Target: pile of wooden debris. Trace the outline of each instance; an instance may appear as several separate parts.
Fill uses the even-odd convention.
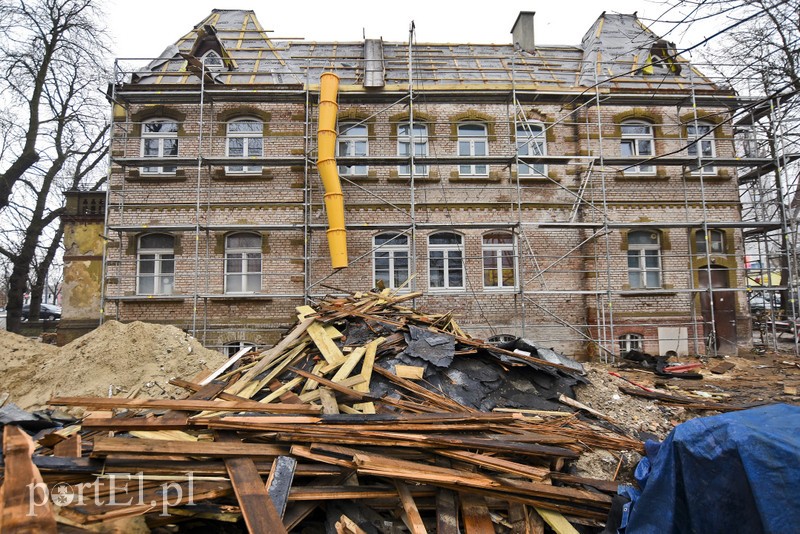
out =
[[[157,529],[176,524],[172,532],[203,528],[209,531],[234,532],[237,524],[251,532],[316,531],[341,532],[543,532],[545,522],[557,533],[576,532],[572,524],[601,527],[618,484],[613,481],[581,478],[565,471],[571,461],[592,450],[641,450],[643,443],[604,421],[582,418],[551,399],[568,399],[572,384],[582,381],[576,369],[543,359],[532,353],[505,350],[466,336],[450,315],[428,315],[403,305],[418,294],[395,295],[385,292],[326,299],[315,307],[298,307],[298,322],[276,346],[257,355],[241,351],[213,374],[170,382],[191,392],[185,400],[72,397],[52,398],[50,405],[87,407],[87,415],[80,423],[37,435],[35,444],[15,426],[5,426],[1,530],[10,533],[35,524],[40,532],[73,531],[101,523],[136,520],[140,528]],[[38,480],[51,499],[25,489]]]

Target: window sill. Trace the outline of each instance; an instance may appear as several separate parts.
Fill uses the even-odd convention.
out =
[[[716,181],[720,182],[724,181],[728,181],[732,179],[732,175],[725,173],[716,172],[712,174],[702,174],[702,180],[705,181]],[[684,174],[684,179],[688,181],[694,181],[699,182],[701,179],[701,174],[690,173],[692,174]]]
[[[109,300],[114,300],[134,302],[182,302],[191,297],[184,295],[127,295],[125,296],[106,296],[105,298]]]
[[[659,288],[654,288],[652,289],[629,289],[619,294],[622,297],[641,297],[645,296],[650,297],[655,295],[660,296],[675,296],[679,293],[671,289]]]
[[[439,181],[439,175],[416,175],[415,173],[414,178],[415,182],[435,182]],[[411,175],[390,175],[387,181],[394,182],[402,182],[406,183],[411,181]]]
[[[665,174],[655,173],[632,173],[618,173],[614,178],[615,180],[632,181],[644,181],[648,182],[657,181],[665,181],[669,180],[669,175],[664,173]]]
[[[429,295],[433,296],[458,295],[462,295],[466,293],[466,288],[430,288],[429,286],[428,291]]]
[[[223,181],[249,181],[270,180],[274,177],[269,170],[265,168],[260,172],[228,172],[224,169],[217,169],[213,172],[212,176],[214,180]]]
[[[491,287],[484,286],[483,291],[489,294],[514,294],[519,292],[519,287],[503,287],[489,286]]]
[[[256,293],[226,293],[224,294],[206,294],[200,295],[201,298],[218,301],[234,301],[249,300],[272,301],[273,297],[267,295]]]
[[[491,183],[500,182],[501,180],[500,176],[484,175],[469,175],[453,174],[450,178],[449,182],[465,182],[476,183],[487,182]]]
[[[146,182],[166,182],[185,181],[187,178],[185,171],[181,168],[174,173],[142,173],[140,170],[134,169],[133,170],[129,170],[126,177],[127,181]]]

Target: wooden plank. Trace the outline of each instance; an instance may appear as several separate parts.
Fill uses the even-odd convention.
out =
[[[366,350],[362,364],[360,375],[364,378],[365,382],[354,387],[354,389],[361,392],[368,393],[370,389],[370,383],[378,346],[385,341],[385,338],[381,337],[374,340],[366,345]]]
[[[397,365],[395,367],[395,373],[398,377],[406,379],[417,380],[423,379],[425,368],[419,366]]]
[[[322,401],[322,409],[324,414],[339,414],[338,405],[334,393],[330,390],[326,388],[319,390],[320,398],[321,403]]]
[[[406,484],[400,481],[395,479],[394,482],[398,494],[405,514],[403,519],[412,534],[428,534],[418,510],[413,498]]]
[[[55,445],[54,450],[54,455],[60,457],[80,458],[82,454],[82,442],[80,434],[75,434]]]
[[[562,394],[558,396],[558,401],[565,405],[584,411],[599,418],[613,423],[614,421],[608,416],[574,399],[569,398]]]
[[[352,353],[348,355],[343,363],[331,379],[334,382],[340,382],[349,377],[352,372],[360,361],[366,351],[366,347],[357,347]]]
[[[220,394],[225,387],[225,383],[221,382],[211,382],[203,384],[201,388],[189,396],[187,400],[213,400]],[[170,410],[159,419],[163,422],[180,422],[186,424],[192,412],[179,410]]]
[[[34,446],[32,439],[17,426],[9,425],[4,427],[2,448],[5,465],[3,483],[0,489],[0,532],[7,534],[57,534],[56,522],[52,507],[50,505],[49,492],[43,482],[42,476],[32,461]],[[31,487],[40,489],[31,492]]]
[[[325,360],[330,364],[332,364],[344,359],[344,355],[325,330],[322,324],[318,322],[314,322],[307,327],[307,332],[310,337]]]
[[[204,457],[217,457],[221,458],[243,456],[257,458],[272,458],[288,453],[287,448],[276,445],[253,443],[231,443],[200,441],[193,442],[181,441],[167,441],[148,439],[135,439],[98,436],[94,438],[94,444],[91,457],[96,458],[118,453],[123,454],[193,456]]]
[[[282,373],[288,365],[293,365],[303,357],[303,353],[308,345],[308,341],[303,341],[284,355],[281,362],[277,365],[263,378],[254,386],[255,392],[259,391],[274,380]]]
[[[498,472],[507,473],[528,478],[537,481],[542,481],[548,478],[551,470],[526,464],[522,464],[493,456],[457,450],[436,450],[437,454],[475,465]]]
[[[544,521],[533,508],[530,508],[520,503],[514,502],[509,502],[509,514],[508,519],[511,524],[511,534],[544,534]]]
[[[290,391],[295,387],[302,383],[304,379],[301,377],[297,377],[276,388],[271,391],[273,392],[257,402],[265,404],[271,403],[274,400],[280,398],[284,394]]]
[[[542,509],[537,507],[536,511],[549,526],[554,530],[556,534],[580,534],[564,517],[561,513],[555,511]]]
[[[250,533],[274,533],[278,534],[287,532],[283,525],[282,519],[271,499],[266,487],[261,478],[252,457],[243,457],[229,458],[225,459],[225,465],[246,525]],[[245,445],[234,435],[223,433],[216,436],[220,444],[231,445]]]
[[[338,534],[366,534],[368,533],[361,528],[352,520],[345,515],[341,515],[340,519],[336,522],[335,527]]]
[[[305,333],[309,325],[313,324],[315,320],[312,317],[303,321],[299,324],[276,345],[272,348],[262,353],[262,359],[235,383],[225,391],[231,394],[236,394],[243,390],[253,380],[265,370],[275,358],[282,354],[292,343]]]
[[[297,465],[297,461],[293,458],[289,456],[279,456],[274,461],[267,480],[266,485],[268,493],[275,507],[279,516],[283,518],[289,498],[290,491],[294,477]]]
[[[272,413],[319,413],[320,408],[309,405],[286,404],[278,403],[267,404],[260,402],[248,400],[240,401],[227,401],[215,400],[211,401],[197,400],[151,399],[133,399],[86,397],[54,397],[47,402],[52,405],[79,406],[104,409],[124,408],[131,409],[159,409],[197,411],[246,411]]]
[[[289,502],[337,500],[387,500],[392,501],[397,499],[398,494],[396,489],[386,486],[360,485],[356,486],[348,485],[340,485],[338,486],[308,486],[292,487],[289,497]],[[413,497],[418,498],[433,497],[437,492],[430,486],[414,486],[408,490]]]
[[[495,530],[484,497],[470,493],[461,492],[459,495],[462,516],[465,534],[494,534]]]

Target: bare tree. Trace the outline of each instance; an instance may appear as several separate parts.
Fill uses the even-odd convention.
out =
[[[8,106],[25,111],[26,117],[16,117],[24,120],[11,122],[14,127],[7,129],[14,134],[6,137],[0,153],[4,156],[3,166],[5,170],[0,174],[0,210],[7,206],[15,184],[41,159],[40,137],[46,122],[52,119],[45,113],[48,88],[57,81],[56,74],[60,68],[79,57],[82,66],[94,70],[101,68],[105,49],[99,25],[96,0],[0,0],[0,64],[0,70],[3,74],[0,81],[0,92]]]
[[[36,317],[47,272],[57,254],[62,234],[59,218],[63,211],[62,191],[104,181],[102,169],[107,151],[105,139],[107,131],[106,108],[100,89],[107,77],[100,60],[107,55],[97,17],[95,0],[0,0],[0,23],[5,31],[0,39],[0,60],[5,76],[0,86],[4,110],[0,114],[0,136],[4,143],[0,152],[4,163],[11,162],[0,178],[0,253],[8,259],[12,267],[9,279],[7,311],[7,329],[19,331],[24,296],[31,282],[38,297],[32,298],[32,315]]]

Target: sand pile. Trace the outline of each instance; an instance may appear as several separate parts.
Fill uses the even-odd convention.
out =
[[[24,409],[35,409],[45,405],[50,396],[108,396],[110,390],[113,396],[136,397],[172,397],[185,396],[185,390],[168,385],[169,379],[176,377],[190,379],[203,369],[215,369],[227,359],[221,353],[204,348],[197,340],[175,327],[139,322],[124,324],[114,321],[109,321],[97,329],[61,348],[40,343],[6,332],[0,332],[0,392],[10,392],[10,400]]]

